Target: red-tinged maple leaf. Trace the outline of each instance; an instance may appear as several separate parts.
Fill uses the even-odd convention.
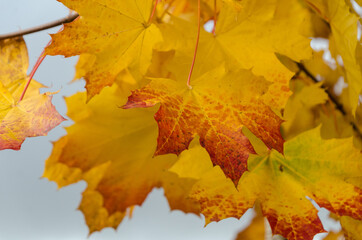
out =
[[[263,214],[269,221],[273,234],[279,234],[290,240],[311,240],[316,233],[325,232],[317,214],[319,212],[307,198],[312,198],[320,207],[324,207],[340,216],[349,216],[355,219],[362,219],[362,190],[360,186],[360,175],[362,167],[362,153],[352,145],[352,138],[344,139],[335,139],[325,140],[320,137],[320,127],[303,133],[284,143],[284,156],[274,150],[270,151],[268,155],[264,156],[251,155],[248,160],[248,170],[240,179],[237,191],[233,186],[232,182],[224,177],[218,167],[210,168],[208,172],[204,167],[200,167],[201,171],[193,168],[193,176],[201,175],[191,191],[191,197],[199,201],[207,224],[213,221],[219,221],[228,217],[240,218],[244,213],[256,203],[260,203]],[[178,167],[174,166],[172,170],[181,176],[185,175],[177,168],[184,163],[178,162]]]
[[[225,174],[237,185],[241,176],[247,169],[246,161],[250,153],[255,153],[254,149],[241,130],[244,125],[258,137],[263,140],[268,147],[283,151],[283,140],[280,133],[280,126],[282,121],[262,100],[267,94],[268,87],[271,83],[260,77],[254,76],[250,71],[242,70],[238,72],[226,74],[223,66],[213,70],[192,81],[192,89],[188,88],[183,78],[175,80],[167,79],[154,79],[144,88],[134,91],[123,108],[148,107],[161,103],[161,107],[155,115],[159,128],[159,132],[157,148],[155,155],[171,153],[179,154],[188,147],[190,142],[196,135],[200,135],[200,143],[209,153],[214,164],[221,166]]]
[[[0,131],[0,150],[7,149],[19,150],[25,138],[30,137],[46,135],[53,128],[65,120],[56,110],[51,102],[52,97],[46,94],[39,94],[39,88],[43,87],[42,85],[33,81],[30,86],[24,99],[20,102],[18,102],[21,93],[24,88],[26,79],[26,70],[28,66],[28,58],[25,43],[22,38],[5,40],[0,41],[0,46],[1,50],[0,57]]]
[[[60,188],[81,180],[85,180],[89,186],[84,192],[79,208],[83,213],[90,232],[99,231],[106,227],[116,228],[122,220],[128,209],[136,205],[141,205],[154,187],[163,187],[171,208],[199,214],[200,210],[199,203],[187,196],[196,179],[179,178],[175,173],[166,171],[178,159],[172,155],[151,158],[156,147],[157,129],[156,123],[152,120],[156,109],[141,109],[123,110],[118,107],[126,97],[127,90],[123,91],[116,84],[110,88],[106,88],[99,96],[85,105],[86,93],[79,93],[67,99],[68,115],[76,123],[66,129],[68,134],[54,143],[53,151],[46,163],[44,177],[56,182]]]
[[[63,121],[65,120],[56,110],[51,101],[53,97],[38,93],[36,96],[31,96],[26,98],[22,101],[11,107],[11,102],[8,103],[11,108],[2,119],[0,117],[0,150],[9,149],[19,150],[26,137],[44,136],[52,129]],[[0,92],[4,92],[4,89],[0,84]],[[4,96],[0,96],[1,99]]]

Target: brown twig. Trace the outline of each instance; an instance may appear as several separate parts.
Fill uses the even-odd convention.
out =
[[[339,111],[345,116],[347,116],[347,113],[342,104],[338,102],[338,101],[330,91],[328,91],[328,88],[323,84],[322,83],[322,88],[324,88],[329,98],[333,103],[338,111]],[[311,79],[315,82],[317,83],[319,82],[315,76],[310,72],[307,70],[305,66],[301,63],[296,63],[299,69],[303,72]],[[362,134],[360,130],[357,126],[353,121],[349,121],[349,122],[353,129],[362,140]]]
[[[338,110],[344,115],[346,115],[346,112],[342,104],[340,104],[334,96],[328,91],[326,91],[326,92],[331,100],[335,105]],[[303,72],[310,78],[315,82],[317,83],[319,82],[314,75],[309,72],[302,63],[297,63],[299,69]],[[325,89],[327,89],[327,87],[325,87],[322,83],[322,87]]]
[[[41,31],[58,26],[65,23],[68,23],[74,20],[79,16],[77,13],[73,12],[71,12],[67,17],[51,22],[38,26],[23,30],[21,30],[16,32],[5,34],[0,35],[0,40],[5,39],[12,38]]]

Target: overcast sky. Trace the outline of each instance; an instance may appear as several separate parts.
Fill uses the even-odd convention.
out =
[[[22,146],[22,151],[5,150],[0,152],[0,240],[74,240],[86,240],[88,232],[82,213],[76,210],[80,201],[81,193],[87,185],[82,182],[57,190],[56,184],[45,179],[40,179],[44,169],[44,162],[50,154],[52,146],[50,142],[59,139],[66,131],[61,127],[70,125],[72,121],[66,121],[50,132],[47,137],[38,137],[27,139]],[[147,199],[143,206],[135,209],[132,220],[125,219],[116,232],[112,229],[106,229],[99,233],[94,233],[87,239],[94,240],[126,239],[130,240],[155,239],[160,240],[164,239],[233,240],[238,231],[246,226],[252,213],[250,212],[240,220],[229,219],[216,223],[212,223],[204,228],[204,219],[177,211],[171,212],[161,190],[154,190]],[[35,26],[64,17],[68,14],[68,10],[60,3],[54,0],[0,0],[0,34],[6,33]],[[62,90],[54,98],[54,104],[59,112],[64,116],[66,115],[66,107],[62,98],[83,90],[83,82],[69,85],[74,73],[74,68],[77,58],[49,57],[48,55],[33,78],[46,85],[52,87],[50,91]],[[48,33],[55,33],[58,28],[24,36],[29,50],[30,69],[49,40]]]

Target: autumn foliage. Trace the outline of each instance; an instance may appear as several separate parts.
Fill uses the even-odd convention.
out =
[[[324,230],[311,199],[340,218],[346,239],[360,239],[362,212],[362,97],[362,43],[357,31],[362,21],[349,0],[73,0],[59,0],[66,6],[80,15],[77,19],[64,25],[64,30],[52,36],[52,43],[44,50],[47,55],[79,56],[75,79],[83,78],[86,82],[86,91],[67,98],[68,117],[76,123],[67,128],[67,135],[55,142],[53,151],[46,162],[44,176],[62,187],[83,180],[88,184],[79,207],[82,212],[91,233],[107,227],[116,228],[134,206],[141,205],[152,189],[162,187],[171,208],[205,216],[206,224],[231,217],[239,218],[250,208],[257,207],[259,215],[254,226],[239,235],[237,239],[251,239],[250,234],[263,236],[264,216],[272,233],[281,235],[289,240],[310,239]],[[45,134],[64,120],[51,104],[51,94],[39,94],[37,88],[42,87],[33,80],[23,100],[18,101],[26,83],[27,53],[24,40],[17,38],[0,41],[0,149],[18,149],[25,138]],[[330,47],[320,51],[312,50],[311,39],[328,42]],[[207,32],[203,27],[206,23],[213,27]],[[348,85],[344,88],[339,87],[341,81]]]

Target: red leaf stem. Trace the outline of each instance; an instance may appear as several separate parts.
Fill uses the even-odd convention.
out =
[[[198,29],[196,43],[193,59],[192,63],[188,77],[187,84],[188,88],[192,89],[192,85],[191,87],[190,82],[192,74],[196,59],[197,52],[199,43],[200,33],[201,17],[201,13],[200,9],[201,9],[200,5],[200,0],[198,0]]]

